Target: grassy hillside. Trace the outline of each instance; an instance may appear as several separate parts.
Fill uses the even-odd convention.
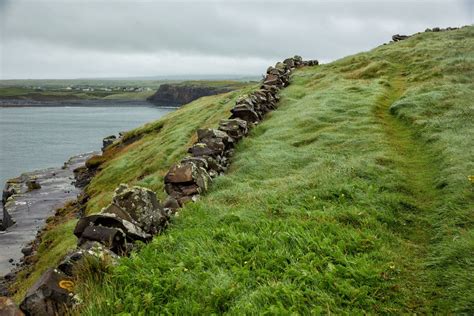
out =
[[[237,97],[253,87],[248,88],[216,96],[203,97],[182,107],[176,111],[169,114],[164,118],[124,134],[124,142],[128,143],[132,140],[137,139],[125,147],[117,146],[111,149],[103,158],[106,162],[101,166],[102,170],[92,181],[88,187],[87,192],[91,198],[87,205],[87,214],[95,213],[110,203],[114,191],[120,183],[124,183],[143,186],[147,187],[157,192],[159,197],[165,198],[163,179],[170,166],[185,155],[187,150],[195,140],[195,136],[197,129],[205,127],[212,127],[217,125],[221,119],[228,118],[230,110],[235,103]]]
[[[472,259],[474,252],[474,161],[474,105],[474,27],[456,31],[420,34],[405,41],[384,46],[325,65],[295,71],[290,86],[283,91],[279,109],[273,112],[238,145],[229,173],[215,180],[208,194],[180,211],[167,231],[114,268],[99,281],[91,279],[79,286],[84,303],[81,313],[92,315],[151,315],[160,313],[189,314],[227,313],[232,314],[351,313],[472,313],[474,309],[474,266]],[[199,99],[160,120],[128,133],[125,137],[126,146],[112,148],[107,154],[101,171],[88,188],[91,198],[87,206],[87,213],[97,212],[110,201],[114,189],[120,182],[147,186],[163,196],[162,178],[171,164],[185,155],[186,148],[193,142],[197,128],[215,126],[220,118],[225,118],[241,91]],[[71,233],[74,219],[56,226],[33,275],[24,274],[19,280],[20,294],[34,281],[34,276],[57,258],[74,239]]]
[[[470,27],[456,31],[420,34],[402,42],[390,44],[325,65],[295,71],[290,86],[283,91],[281,106],[238,145],[230,172],[215,180],[209,193],[198,202],[183,209],[168,230],[129,258],[125,258],[101,283],[90,281],[82,286],[82,295],[86,302],[83,313],[93,315],[120,313],[134,315],[163,313],[192,314],[228,313],[232,314],[349,313],[472,313],[474,309],[474,285],[473,170],[474,28]],[[184,155],[184,148],[191,143],[193,129],[199,126],[212,126],[232,102],[224,103],[216,114],[211,106],[203,118],[201,109],[217,100],[213,98],[186,106],[183,110],[192,115],[185,117],[179,111],[165,119],[179,124],[174,130],[159,122],[135,132],[148,135],[111,160],[89,189],[94,196],[89,206],[89,212],[96,212],[109,201],[113,187],[120,182],[130,182],[151,187],[160,193],[163,174],[169,164]]]
[[[110,202],[114,189],[121,183],[127,183],[147,186],[161,193],[163,189],[163,177],[171,165],[180,157],[184,156],[187,149],[191,143],[191,138],[200,126],[215,126],[221,118],[226,118],[236,99],[239,95],[252,87],[247,84],[245,89],[224,94],[201,98],[171,113],[157,121],[126,133],[124,140],[128,143],[131,139],[136,141],[126,146],[118,146],[108,151],[104,158],[110,160],[101,166],[104,170],[98,173],[88,191],[92,198],[87,206],[87,213],[97,212]],[[65,254],[76,247],[77,239],[72,233],[77,221],[70,213],[76,211],[74,205],[70,206],[59,212],[59,216],[48,225],[42,239],[38,253],[31,261],[35,262],[27,269],[20,272],[12,289],[15,293],[15,298],[18,302],[22,300],[26,292],[47,268],[57,265]]]

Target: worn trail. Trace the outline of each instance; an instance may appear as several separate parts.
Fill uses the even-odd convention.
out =
[[[435,298],[435,285],[425,264],[426,259],[429,254],[430,239],[432,235],[432,228],[430,223],[429,216],[436,208],[437,194],[434,182],[436,169],[428,148],[418,139],[412,126],[390,113],[390,106],[396,102],[402,97],[406,87],[406,83],[400,72],[390,80],[391,85],[387,92],[379,99],[374,110],[374,114],[383,129],[386,136],[386,142],[393,154],[394,166],[403,176],[404,186],[407,190],[404,210],[399,214],[406,224],[399,232],[403,237],[405,242],[398,251],[398,260],[397,265],[401,266],[400,282],[406,298],[405,309],[425,313],[430,312],[431,303]]]

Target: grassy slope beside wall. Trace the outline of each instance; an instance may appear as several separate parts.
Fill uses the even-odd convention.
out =
[[[120,183],[137,184],[156,190],[159,196],[163,196],[163,181],[162,177],[173,163],[185,155],[186,151],[197,128],[204,126],[215,126],[221,118],[228,118],[230,109],[239,95],[252,88],[248,86],[243,90],[214,96],[204,97],[182,107],[159,120],[126,133],[125,139],[138,138],[140,139],[125,147],[108,151],[105,158],[111,160],[103,164],[104,171],[99,173],[94,179],[88,190],[91,196],[91,200],[87,206],[87,213],[98,212],[110,202],[114,190]],[[28,288],[32,286],[45,270],[58,264],[63,256],[70,250],[75,248],[78,239],[72,234],[77,219],[64,218],[65,222],[53,223],[48,226],[40,245],[38,255],[34,258],[35,263],[26,270],[21,272],[12,288],[16,293],[15,298],[18,302],[22,300]]]
[[[474,29],[470,27],[451,32],[422,34],[402,42],[384,46],[325,65],[299,70],[294,74],[292,85],[284,90],[280,107],[238,145],[231,170],[214,182],[209,193],[198,202],[183,209],[168,230],[129,258],[125,258],[100,285],[90,282],[81,289],[86,302],[81,312],[92,315],[119,313],[136,315],[162,313],[193,314],[228,313],[232,314],[277,313],[395,313],[470,312],[474,311],[472,254],[474,249],[473,222],[473,187],[468,178],[473,169],[473,65]],[[158,189],[162,174],[144,181]],[[111,177],[120,177],[119,170],[110,165]],[[152,150],[143,144],[136,151]]]
[[[144,186],[155,191],[161,199],[165,197],[163,179],[170,166],[186,155],[186,150],[196,141],[195,136],[197,129],[217,126],[220,120],[229,117],[230,110],[235,103],[237,97],[254,87],[249,87],[245,89],[216,96],[204,97],[187,105],[168,115],[162,119],[126,133],[124,139],[140,138],[118,152],[113,151],[112,157],[107,157],[107,162],[102,166],[102,171],[94,177],[86,192],[92,197],[87,206],[87,213],[96,213],[110,202],[114,191],[121,183]]]

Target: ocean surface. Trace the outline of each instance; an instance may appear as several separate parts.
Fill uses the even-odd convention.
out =
[[[132,129],[150,121],[155,120],[175,109],[149,106],[145,103],[141,105],[134,104],[130,106],[122,105],[118,107],[106,106],[82,107],[78,106],[72,107],[63,106],[57,107],[24,107],[0,108],[0,183],[1,189],[7,179],[18,176],[22,173],[39,169],[61,166],[72,155],[93,151],[100,150],[102,145],[102,139],[107,136]]]

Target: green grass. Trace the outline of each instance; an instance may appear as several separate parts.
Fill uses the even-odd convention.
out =
[[[79,313],[88,315],[219,314],[400,314],[404,313],[433,314],[472,313],[474,309],[474,276],[473,183],[467,179],[474,173],[473,151],[474,85],[474,27],[455,31],[421,34],[401,42],[387,45],[328,64],[295,71],[290,87],[282,91],[280,106],[239,143],[229,172],[214,181],[209,192],[196,203],[188,205],[177,214],[168,230],[121,262],[98,282],[86,275],[78,290],[85,303]],[[219,119],[225,117],[239,93],[235,92],[227,95],[203,98],[188,105],[161,120],[130,132],[124,137],[128,146],[111,148],[101,171],[88,188],[91,198],[86,212],[94,213],[110,202],[113,190],[121,182],[147,186],[163,197],[162,179],[170,165],[185,155],[185,150],[195,139],[195,130],[200,127],[216,126]]]
[[[13,286],[15,293],[14,297],[17,302],[21,302],[23,299],[27,291],[40,277],[48,268],[56,266],[60,263],[65,254],[76,247],[77,241],[76,237],[72,233],[77,221],[78,220],[70,220],[50,229],[47,232],[43,234],[42,240],[35,256],[37,259],[31,267],[26,270],[22,270],[18,275]]]
[[[253,88],[249,87],[246,89],[215,96],[203,97],[171,113],[162,119],[126,133],[123,140],[127,144],[130,140],[139,139],[124,147],[117,146],[105,155],[108,160],[101,167],[101,172],[93,178],[91,185],[86,189],[91,198],[87,208],[87,213],[96,213],[110,202],[115,188],[121,183],[125,183],[147,187],[157,192],[162,199],[164,195],[163,178],[171,165],[186,155],[186,151],[195,140],[195,133],[199,128],[216,126],[220,120],[229,117],[229,112],[239,95]]]
[[[246,89],[219,95],[204,97],[182,107],[159,120],[126,133],[123,140],[127,142],[133,139],[140,139],[127,146],[118,146],[106,152],[105,159],[110,159],[101,166],[102,170],[94,179],[93,183],[88,190],[92,200],[88,203],[87,213],[97,213],[103,207],[110,203],[113,192],[120,183],[130,183],[147,186],[159,192],[163,191],[163,178],[172,163],[185,156],[187,148],[192,144],[191,140],[197,129],[203,126],[215,126],[221,118],[228,118],[230,110],[238,96],[252,88],[247,85]],[[46,269],[57,264],[62,257],[69,251],[75,248],[77,240],[73,233],[76,220],[70,219],[51,225],[41,242],[40,248],[45,250],[38,253],[39,260],[26,270],[22,271],[12,287],[17,301],[21,301],[26,291],[40,276]]]
[[[104,171],[99,173],[94,179],[94,184],[90,186],[89,193],[91,197],[87,212],[92,213],[97,212],[110,202],[114,189],[121,183],[132,183],[149,187],[159,191],[163,191],[163,177],[173,162],[184,156],[188,147],[192,143],[191,139],[196,130],[202,126],[215,126],[220,119],[229,117],[229,111],[238,96],[251,88],[246,84],[247,88],[239,92],[232,92],[220,95],[205,97],[180,108],[174,112],[157,121],[126,133],[124,139],[140,138],[141,139],[128,146],[112,149],[105,157],[111,160],[103,165]],[[37,262],[28,269],[21,272],[12,288],[15,293],[16,300],[20,301],[28,289],[42,274],[48,268],[57,264],[64,255],[75,247],[77,240],[72,233],[77,220],[67,220],[51,227],[41,242],[40,248],[48,251],[39,251]]]

